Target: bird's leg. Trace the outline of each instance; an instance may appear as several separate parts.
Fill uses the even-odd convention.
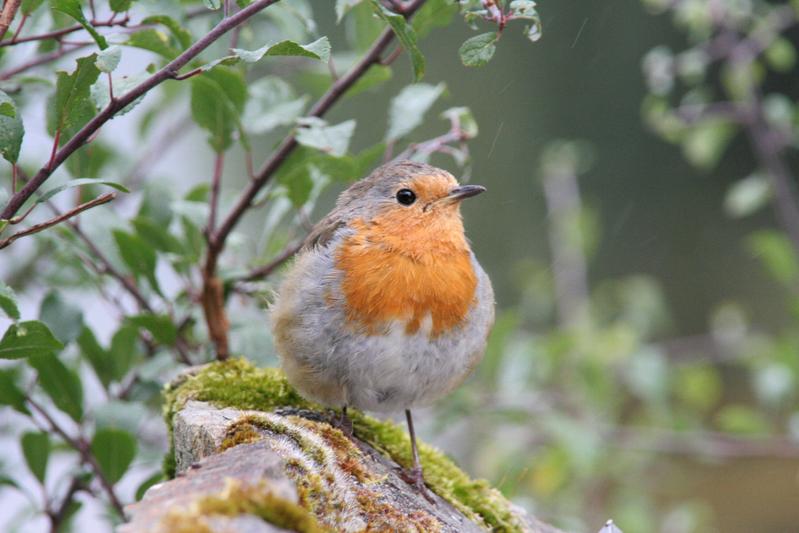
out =
[[[420,461],[411,411],[407,409],[405,411],[411,444],[411,448],[413,461],[413,467],[409,471],[405,471],[403,476],[406,482],[412,485],[431,503],[436,503],[425,485],[422,466]]]
[[[333,421],[333,425],[339,429],[348,437],[353,437],[353,424],[347,413],[347,406],[346,404],[342,406],[340,417],[339,417]]]

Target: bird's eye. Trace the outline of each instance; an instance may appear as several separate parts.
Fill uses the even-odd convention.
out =
[[[396,198],[399,203],[403,205],[408,206],[414,203],[416,199],[416,195],[412,190],[408,189],[401,189],[396,193]]]

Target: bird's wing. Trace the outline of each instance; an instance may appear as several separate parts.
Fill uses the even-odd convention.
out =
[[[315,225],[306,239],[303,245],[303,249],[310,249],[316,247],[325,246],[333,237],[338,230],[346,225],[345,219],[341,217],[337,210],[334,210]]]

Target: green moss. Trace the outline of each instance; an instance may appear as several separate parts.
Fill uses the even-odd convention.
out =
[[[281,371],[275,368],[258,369],[244,359],[207,364],[197,373],[166,389],[164,414],[170,431],[173,417],[189,400],[205,401],[217,406],[251,410],[270,411],[282,406],[320,411],[322,407],[304,399],[289,385]],[[483,522],[495,531],[507,532],[522,531],[524,527],[520,519],[512,510],[510,502],[484,480],[473,480],[455,465],[452,460],[433,447],[420,443],[420,453],[426,481],[430,488],[475,522]],[[356,436],[373,447],[384,452],[398,463],[407,467],[411,464],[409,439],[405,429],[389,421],[382,421],[353,410],[351,415]]]
[[[321,533],[327,530],[320,526],[313,515],[301,506],[274,494],[267,484],[247,486],[233,480],[229,480],[222,494],[201,497],[186,510],[175,510],[166,515],[162,523],[166,530],[174,532],[205,531],[209,529],[204,519],[210,515],[235,516],[246,514],[257,516],[269,523],[285,529],[302,533]]]

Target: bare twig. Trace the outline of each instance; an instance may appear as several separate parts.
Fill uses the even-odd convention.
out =
[[[48,510],[47,514],[50,521],[50,532],[55,533],[61,531],[63,523],[70,508],[70,506],[76,493],[87,489],[80,478],[80,474],[75,474],[72,477],[69,485],[60,503],[57,508]]]
[[[20,238],[37,233],[67,220],[77,215],[82,212],[97,206],[110,202],[116,198],[116,193],[106,193],[90,201],[84,203],[58,216],[20,231],[0,241],[0,249],[5,248]]]
[[[42,406],[29,395],[26,398],[27,403],[40,415],[45,419],[51,431],[57,433],[68,445],[79,453],[83,462],[91,468],[114,508],[121,517],[125,517],[124,507],[117,496],[112,483],[106,478],[91,451],[89,443],[81,436],[74,437],[69,435]]]
[[[268,263],[254,269],[237,281],[248,282],[264,279],[270,275],[278,268],[296,254],[303,247],[303,240],[291,244],[286,247],[273,259]]]
[[[71,53],[86,47],[86,45],[78,45],[76,46],[64,46],[50,53],[39,56],[28,62],[21,64],[6,71],[0,73],[0,81],[4,81],[10,79],[15,76],[30,69],[55,61]]]
[[[21,0],[5,0],[2,10],[0,13],[0,37],[5,35],[13,20],[21,4]]]
[[[29,42],[55,39],[57,40],[66,35],[82,30],[83,26],[78,24],[67,27],[36,35],[21,37],[13,37],[10,39],[0,41],[0,47],[4,47]],[[96,28],[103,27],[126,26],[130,20],[127,16],[122,19],[115,21],[90,21],[90,25]],[[22,23],[16,32],[18,33],[21,28]]]
[[[251,17],[280,0],[257,0],[235,14],[223,20],[176,58],[154,74],[125,94],[112,101],[69,140],[56,154],[51,164],[41,168],[33,178],[22,189],[12,196],[0,215],[0,219],[11,219],[19,209],[50,176],[52,172],[80,147],[107,122],[128,105],[166,80],[176,78],[179,70],[231,29],[244,22]]]

